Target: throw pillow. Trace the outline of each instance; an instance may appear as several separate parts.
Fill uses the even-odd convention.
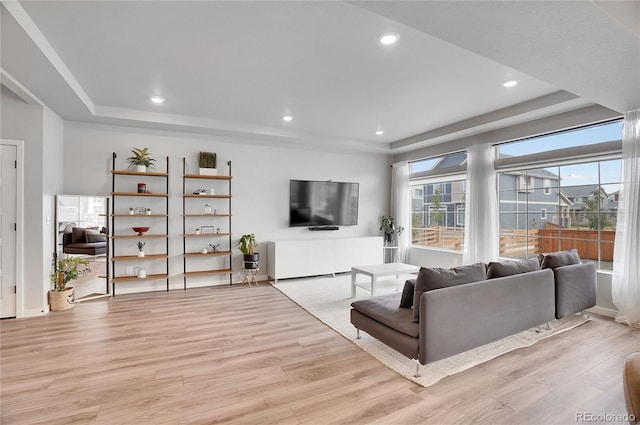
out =
[[[87,243],[106,242],[106,235],[101,233],[100,231],[96,230],[87,229],[85,232],[85,235]]]
[[[487,270],[487,278],[489,279],[502,277],[534,271],[540,270],[540,264],[536,256],[529,259],[517,261],[513,260],[508,260],[497,262],[489,262]]]
[[[411,308],[413,305],[414,293],[415,283],[415,279],[410,279],[406,281],[402,292],[400,304],[400,308]]]
[[[85,229],[83,228],[73,227],[72,232],[71,242],[72,244],[81,243],[86,243]]]
[[[420,299],[423,293],[427,291],[479,281],[486,280],[486,271],[484,263],[477,263],[472,265],[455,267],[450,269],[438,268],[421,268],[415,283],[413,306],[413,322],[419,322]]]
[[[572,249],[568,251],[563,251],[546,254],[541,264],[541,268],[544,269],[549,268],[554,269],[558,267],[575,264],[579,264],[581,262],[578,253],[577,249]]]

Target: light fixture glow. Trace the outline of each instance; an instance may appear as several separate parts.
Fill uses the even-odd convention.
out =
[[[282,120],[288,122],[292,121],[293,120],[293,116],[291,115],[286,115],[282,117]]]
[[[382,130],[378,130],[374,133],[377,135],[383,135],[384,133],[384,131]]]
[[[384,45],[390,45],[394,44],[399,40],[400,36],[396,33],[383,33],[379,38],[380,43]]]
[[[519,82],[518,80],[511,80],[506,82],[502,85],[507,88],[508,88],[516,86]]]
[[[160,104],[164,103],[166,99],[160,96],[152,96],[150,99],[153,103]]]

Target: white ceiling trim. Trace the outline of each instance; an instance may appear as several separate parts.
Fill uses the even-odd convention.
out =
[[[96,108],[93,102],[52,46],[31,18],[17,0],[0,0],[16,21],[33,41],[47,59],[67,83],[82,102],[93,115]]]
[[[25,102],[29,104],[38,104],[42,106],[46,106],[39,98],[24,86],[9,73],[0,66],[0,83],[6,87],[14,93],[19,97]]]

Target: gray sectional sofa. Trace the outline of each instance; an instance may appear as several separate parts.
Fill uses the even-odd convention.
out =
[[[403,292],[377,296],[352,303],[351,322],[358,331],[362,330],[406,356],[424,365],[500,339],[505,337],[582,311],[595,305],[596,297],[596,268],[594,263],[582,263],[574,250],[549,254],[538,259],[482,263],[450,269],[421,268],[417,278],[406,282]]]

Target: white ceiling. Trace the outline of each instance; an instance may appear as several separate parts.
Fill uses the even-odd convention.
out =
[[[467,135],[596,103],[619,112],[640,107],[640,2],[538,1],[323,2],[115,1],[2,1],[2,82],[9,86],[18,86],[32,98],[37,98],[66,120],[101,122],[229,136],[265,143],[276,142],[393,153],[404,151],[462,134]],[[376,39],[387,30],[401,35],[395,46],[381,46]],[[148,97],[157,94],[167,99],[163,105],[152,104]],[[521,83],[510,90],[501,86],[509,78]],[[293,114],[293,122],[283,123],[282,115]],[[374,134],[379,128],[386,132],[381,137]]]

